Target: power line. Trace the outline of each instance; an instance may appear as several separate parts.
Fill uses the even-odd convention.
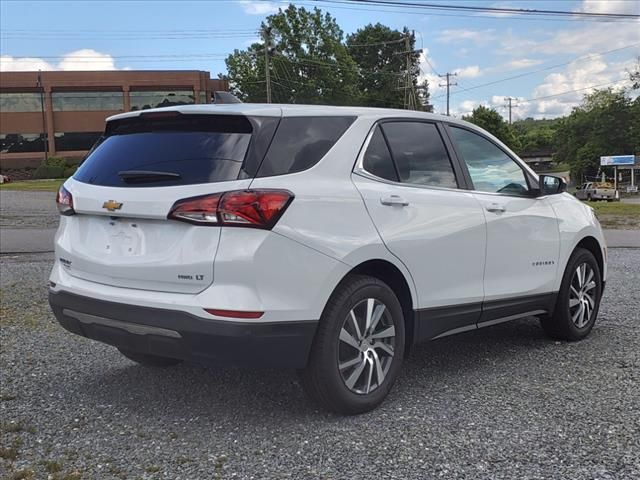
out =
[[[368,47],[372,46],[385,45],[399,43],[404,42],[404,38],[399,38],[401,39],[386,41],[373,43],[365,44],[351,44],[347,43],[346,46],[347,48],[358,47]]]
[[[439,4],[420,2],[381,0],[322,0],[329,3],[371,4],[392,7],[400,7],[412,9],[423,9],[441,11],[458,11],[480,13],[505,14],[514,15],[537,16],[552,16],[576,18],[619,19],[640,19],[639,14],[587,12],[538,9],[528,9],[503,7],[456,5]]]
[[[600,84],[591,85],[586,87],[565,91],[555,94],[538,97],[522,100],[522,102],[528,102],[552,98],[582,91],[611,85],[616,84],[623,82],[628,81],[628,78],[624,78],[617,80]]]
[[[486,14],[481,13],[473,14],[436,12],[431,10],[427,13],[422,13],[410,8],[409,10],[422,15],[463,18],[467,18],[491,20],[495,20],[547,22],[571,22],[575,21],[588,22],[602,22],[602,19],[595,18],[556,18],[548,16],[540,17],[531,17],[527,16]],[[317,6],[318,3],[326,3],[327,7],[344,10],[389,13],[397,14],[407,10],[406,7],[389,5],[389,8],[398,8],[394,9],[373,8],[369,5],[359,5],[348,0],[291,0],[291,2],[300,5]],[[635,22],[635,20],[615,19],[610,19],[606,22],[624,23]]]
[[[560,63],[508,77],[489,82],[460,89],[451,94],[457,94],[493,85],[511,80],[516,79],[535,74],[550,70],[571,64],[571,63],[591,58],[598,55],[605,55],[630,48],[640,45],[640,43],[633,44],[614,49],[601,52],[592,53],[577,57],[565,62]],[[434,97],[436,99],[444,97],[444,94]]]

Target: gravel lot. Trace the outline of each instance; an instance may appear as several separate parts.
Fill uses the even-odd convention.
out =
[[[136,366],[110,347],[68,334],[54,323],[46,302],[46,281],[52,259],[50,255],[1,257],[2,327],[0,335],[2,444],[0,478],[76,479],[347,478],[640,479],[640,341],[637,329],[640,318],[640,250],[621,249],[610,252],[610,278],[599,321],[588,340],[571,344],[546,340],[535,319],[519,321],[422,345],[413,351],[391,396],[377,411],[357,417],[344,418],[318,411],[304,398],[293,371],[217,370],[185,365],[163,371]]]

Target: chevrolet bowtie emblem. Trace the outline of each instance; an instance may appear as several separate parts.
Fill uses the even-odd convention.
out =
[[[102,208],[104,208],[112,212],[121,209],[123,204],[115,201],[113,200],[109,200],[105,202],[104,202],[102,206]]]

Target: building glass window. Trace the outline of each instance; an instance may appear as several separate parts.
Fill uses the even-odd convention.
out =
[[[52,92],[53,110],[56,111],[123,111],[123,93],[115,91],[89,91],[79,92]]]
[[[37,133],[9,133],[9,134],[0,134],[0,153],[7,153],[36,152],[44,151],[44,135]]]
[[[200,92],[199,95],[199,103],[202,104],[206,104],[210,103],[210,97],[207,92]]]
[[[55,151],[81,151],[90,150],[102,135],[102,132],[66,132],[62,133],[55,133]]]
[[[191,104],[195,103],[194,91],[188,90],[176,90],[168,91],[131,91],[130,94],[131,111],[153,108]]]
[[[42,109],[41,97],[40,93],[35,92],[31,93],[4,93],[0,93],[0,112],[40,112]]]

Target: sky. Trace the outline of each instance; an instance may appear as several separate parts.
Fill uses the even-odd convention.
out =
[[[481,14],[328,3],[321,1],[305,0],[289,2],[240,0],[198,1],[55,1],[1,0],[0,5],[0,71],[46,70],[154,70],[177,69],[210,71],[213,78],[226,71],[224,58],[235,49],[243,49],[259,39],[258,30],[265,17],[292,3],[307,8],[318,7],[334,16],[346,35],[370,23],[382,23],[397,30],[406,27],[416,32],[416,46],[422,50],[421,76],[429,81],[432,102],[437,113],[445,113],[446,99],[440,75],[449,72],[458,74],[451,80],[458,84],[451,87],[451,113],[456,116],[464,115],[480,104],[490,106],[507,116],[506,97],[512,97],[513,118],[552,118],[568,114],[595,87],[622,88],[629,85],[627,71],[636,65],[640,56],[640,22],[633,20],[611,22],[560,18],[523,18],[505,14]],[[610,13],[640,14],[640,0],[515,0],[505,1],[457,0],[430,0],[431,3]]]

